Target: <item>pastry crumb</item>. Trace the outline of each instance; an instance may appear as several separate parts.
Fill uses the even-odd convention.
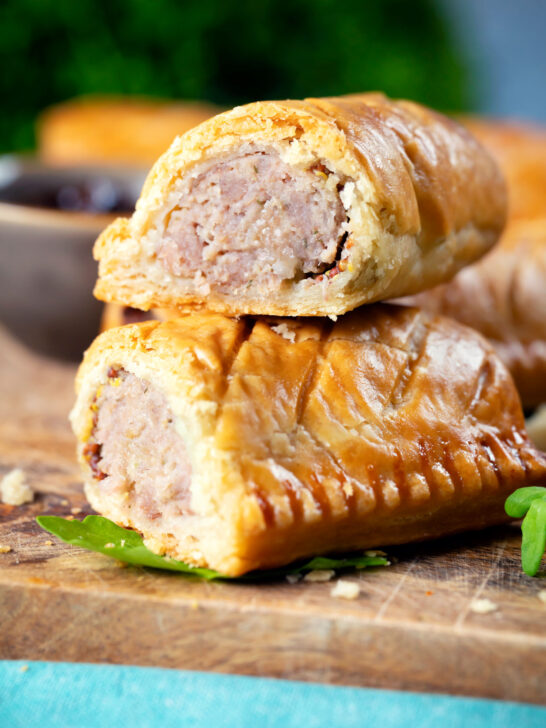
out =
[[[541,589],[537,594],[538,599],[542,601],[544,603],[546,603],[546,589]]]
[[[291,456],[295,451],[295,447],[291,444],[290,439],[286,433],[276,432],[271,435],[271,446],[275,455],[284,456]]]
[[[299,574],[289,574],[285,576],[287,583],[294,584],[300,581],[301,575]]]
[[[26,665],[22,665],[19,669],[20,672],[24,673],[28,671],[28,665],[24,664]]]
[[[6,474],[2,479],[0,483],[0,494],[2,502],[9,505],[18,506],[27,503],[32,502],[34,498],[34,493],[31,487],[25,481],[25,474],[23,470],[19,468],[15,468]]]
[[[72,513],[70,514],[76,515],[80,514],[82,511],[82,509],[78,507],[73,507],[70,512]]]
[[[341,579],[340,578],[330,592],[332,597],[350,600],[356,600],[360,593],[360,587],[357,583]]]
[[[115,544],[111,542],[104,544],[104,548],[109,548],[107,549],[114,548],[115,548]]]
[[[46,540],[44,543],[45,546],[51,546],[53,545],[53,541],[51,540]]]
[[[342,487],[343,487],[343,490],[348,497],[350,497],[354,494],[354,490],[353,486],[349,483],[344,483]]]
[[[345,187],[340,191],[339,196],[345,209],[348,210],[350,209],[354,201],[355,193],[355,183],[350,181],[343,186]]]
[[[498,605],[489,599],[484,598],[482,599],[475,599],[471,602],[470,609],[473,612],[479,614],[487,614],[497,610],[498,609]]]
[[[63,499],[59,502],[64,506],[68,506],[70,504],[68,500],[67,499]]]
[[[271,326],[271,330],[293,343],[295,342],[296,336],[295,330],[291,328],[285,323],[279,323]]]
[[[12,550],[10,546],[6,545],[0,545],[0,553],[8,553]]]
[[[386,557],[387,555],[384,551],[380,550],[366,550],[364,553],[365,556],[370,557]]]
[[[315,570],[307,573],[304,577],[304,581],[309,582],[326,582],[331,580],[335,575],[335,571],[331,570]]]

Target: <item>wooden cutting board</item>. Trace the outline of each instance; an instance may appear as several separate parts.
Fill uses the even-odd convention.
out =
[[[113,559],[65,545],[41,530],[33,519],[40,514],[70,515],[72,509],[82,508],[79,518],[91,511],[83,496],[74,454],[74,444],[66,419],[72,400],[74,368],[34,357],[4,334],[0,336],[0,475],[21,466],[38,495],[34,503],[20,507],[0,506],[0,544],[12,547],[10,553],[0,554],[0,658],[126,663],[245,674],[363,686],[373,686],[453,693],[546,703],[546,604],[537,596],[546,586],[546,578],[526,578],[519,566],[519,527],[507,526],[430,543],[387,550],[397,561],[392,567],[347,576],[361,586],[360,598],[351,602],[331,597],[331,583],[281,582],[255,584],[205,583],[196,578],[123,566]],[[499,607],[488,615],[473,612],[472,601],[487,598]]]

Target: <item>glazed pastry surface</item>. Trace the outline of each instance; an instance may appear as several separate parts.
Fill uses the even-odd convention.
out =
[[[262,321],[233,320],[217,314],[197,314],[163,322],[149,322],[112,329],[100,335],[87,352],[77,378],[77,401],[71,415],[90,504],[99,512],[121,524],[139,529],[152,550],[233,575],[287,563],[300,557],[424,539],[505,521],[503,501],[515,488],[546,482],[546,456],[535,451],[526,436],[520,403],[513,382],[493,350],[480,335],[452,321],[404,306],[374,305],[357,310],[335,323],[322,319]]]
[[[152,168],[132,219],[118,219],[104,231],[94,247],[100,274],[94,294],[100,299],[147,310],[153,307],[176,308],[179,312],[204,308],[229,314],[300,315],[340,315],[361,304],[414,293],[451,278],[463,266],[481,257],[496,241],[504,224],[506,200],[503,178],[490,155],[462,126],[431,110],[407,101],[391,101],[379,93],[354,96],[300,101],[256,102],[218,115],[177,139]]]

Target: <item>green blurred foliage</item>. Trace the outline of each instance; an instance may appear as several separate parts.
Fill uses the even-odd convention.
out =
[[[292,0],[288,4],[274,0],[34,0],[4,0],[0,5],[0,89],[3,110],[0,116],[0,147],[4,150],[30,148],[34,142],[34,122],[38,112],[48,105],[82,94],[97,93],[138,94],[186,99],[206,99],[227,106],[258,99],[335,94],[380,89],[393,96],[412,98],[442,109],[463,110],[468,105],[464,68],[451,43],[443,20],[430,0]]]

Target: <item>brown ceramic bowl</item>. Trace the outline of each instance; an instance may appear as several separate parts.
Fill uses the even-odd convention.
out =
[[[66,359],[78,359],[99,330],[101,306],[92,296],[97,270],[92,255],[93,242],[104,227],[116,216],[130,213],[139,193],[145,173],[134,170],[48,167],[33,160],[19,157],[0,157],[0,321],[25,344],[45,355]]]

